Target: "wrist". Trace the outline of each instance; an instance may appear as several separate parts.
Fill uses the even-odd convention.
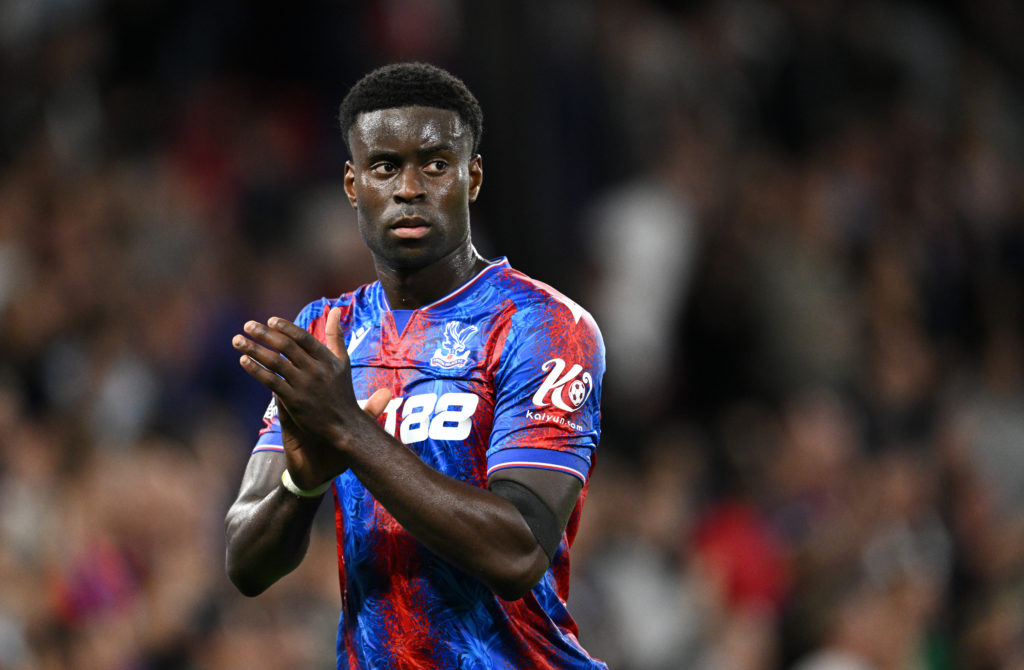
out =
[[[331,430],[325,434],[325,440],[339,457],[346,467],[353,456],[373,436],[376,431],[384,431],[375,418],[359,409],[359,413],[349,420],[335,424]]]
[[[331,485],[333,480],[330,479],[315,488],[309,489],[305,489],[298,486],[293,480],[287,468],[282,471],[281,482],[285,489],[294,495],[301,498],[319,498]]]

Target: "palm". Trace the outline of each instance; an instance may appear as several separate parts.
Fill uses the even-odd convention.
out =
[[[250,339],[236,335],[232,345],[244,354],[240,361],[246,371],[276,395],[288,470],[297,485],[304,488],[313,488],[345,471],[349,467],[343,454],[345,440],[350,438],[352,426],[366,422],[354,396],[348,357],[340,325],[341,310],[336,307],[330,310],[325,328],[325,340],[322,344],[308,331],[284,319],[271,318],[266,325],[251,321],[244,327]],[[390,390],[379,389],[365,402],[364,411],[375,420],[382,413],[391,397]]]
[[[295,420],[288,409],[279,401],[279,418],[281,426],[282,438],[288,469],[298,486],[305,488],[313,488],[326,480],[313,481],[327,474],[332,478],[344,472],[347,468],[340,453],[320,437],[303,429]]]

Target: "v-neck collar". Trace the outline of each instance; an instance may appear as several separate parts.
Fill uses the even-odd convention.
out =
[[[491,262],[461,286],[439,299],[411,311],[434,311],[451,306],[458,303],[460,299],[470,293],[472,289],[478,285],[485,276],[501,267],[508,267],[509,263],[506,257],[499,257]],[[378,281],[377,289],[379,307],[385,311],[393,311],[388,302],[383,288]]]

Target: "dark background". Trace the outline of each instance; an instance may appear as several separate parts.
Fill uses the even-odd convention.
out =
[[[338,592],[329,505],[304,566],[255,601],[241,598],[222,575],[222,523],[259,425],[267,394],[241,371],[228,341],[246,319],[293,315],[307,302],[374,278],[340,185],[345,153],[334,118],[343,93],[367,70],[394,60],[425,60],[448,68],[467,82],[484,107],[484,188],[473,212],[476,245],[562,290],[595,314],[608,346],[601,445],[574,557],[571,607],[584,645],[618,669],[1012,669],[1024,665],[1024,414],[1022,328],[1024,292],[1024,10],[1009,0],[922,2],[715,0],[694,3],[561,0],[546,2],[270,2],[101,0],[4,0],[0,6],[0,668],[332,668]]]

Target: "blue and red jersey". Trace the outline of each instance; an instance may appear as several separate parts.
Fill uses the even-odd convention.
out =
[[[603,663],[590,657],[578,642],[576,625],[566,609],[569,583],[569,548],[575,536],[600,433],[600,393],[605,364],[601,334],[589,313],[552,288],[511,268],[505,259],[495,260],[459,289],[431,304],[410,312],[392,311],[378,281],[332,300],[322,299],[304,307],[296,322],[323,342],[327,313],[336,306],[342,309],[341,325],[350,359],[356,397],[366,399],[378,388],[389,388],[394,396],[379,419],[383,427],[441,473],[484,488],[490,473],[506,467],[550,468],[579,478],[584,485],[548,571],[527,596],[515,601],[503,601],[480,582],[433,554],[396,522],[350,471],[334,480],[342,606],[338,632],[338,668],[605,668]],[[279,423],[272,402],[254,452],[282,450]]]

